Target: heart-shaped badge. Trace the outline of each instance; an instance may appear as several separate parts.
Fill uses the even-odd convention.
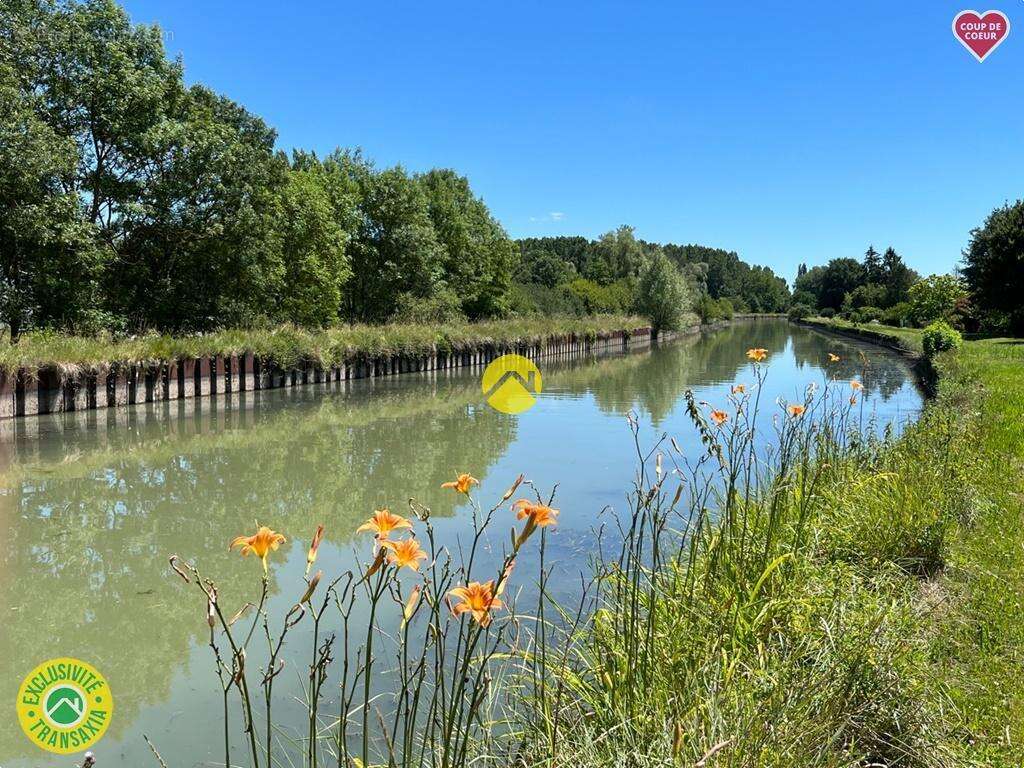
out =
[[[1009,32],[1010,24],[1006,15],[999,11],[989,10],[981,14],[973,10],[963,10],[955,17],[952,25],[953,33],[962,44],[981,62],[1005,39]]]

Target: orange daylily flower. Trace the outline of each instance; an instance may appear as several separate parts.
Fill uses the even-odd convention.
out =
[[[398,567],[407,567],[414,571],[418,571],[420,560],[427,559],[428,555],[421,547],[417,539],[410,537],[398,542],[387,540],[382,541],[381,545],[388,550],[387,559],[389,563]]]
[[[760,362],[767,358],[767,350],[763,348],[752,348],[747,350],[746,354],[748,358],[756,362]]]
[[[460,587],[450,590],[449,595],[463,601],[452,606],[453,613],[457,616],[465,612],[471,612],[473,617],[481,627],[487,627],[492,621],[491,611],[502,607],[502,602],[494,593],[494,580],[485,583],[471,582],[465,587]]]
[[[516,550],[534,533],[537,528],[556,524],[556,518],[560,511],[539,503],[533,503],[526,499],[519,499],[512,505],[512,509],[517,512],[517,520],[526,519],[526,523],[522,531],[515,541],[514,546]]]
[[[789,405],[787,409],[790,416],[796,418],[802,416],[805,412],[806,408],[802,405]]]
[[[863,390],[863,385],[860,381],[856,380],[851,380],[850,385],[853,390],[858,392]]]
[[[454,489],[458,492],[468,495],[471,485],[479,485],[479,481],[467,473],[460,473],[456,480],[443,483],[440,487]]]
[[[286,541],[285,537],[266,526],[261,526],[255,535],[249,536],[238,536],[230,542],[229,550],[241,545],[241,554],[246,557],[250,552],[256,554],[261,560],[265,574],[268,570],[267,557],[271,551],[276,551],[281,543]]]
[[[725,411],[717,410],[712,410],[710,413],[711,420],[715,423],[716,426],[720,426],[724,424],[728,419],[728,415]]]
[[[307,555],[307,564],[305,574],[307,578],[312,566],[315,562],[317,557],[318,551],[324,531],[324,525],[319,524],[315,533]]]
[[[556,524],[556,518],[560,511],[539,503],[533,503],[526,499],[519,499],[512,505],[512,509],[517,512],[517,519],[521,520],[525,518],[529,518],[533,524],[539,527],[543,527]]]
[[[740,384],[735,385],[731,386],[731,393],[735,395],[736,394],[745,394],[746,390],[745,384]]]
[[[412,524],[406,519],[398,515],[393,513],[388,508],[373,511],[374,515],[370,518],[362,525],[356,529],[356,533],[367,532],[373,531],[380,539],[387,539],[391,531],[402,528],[413,528]]]
[[[828,354],[828,358],[829,362],[835,363],[840,361],[840,357],[839,356],[834,354],[834,353],[829,352]]]

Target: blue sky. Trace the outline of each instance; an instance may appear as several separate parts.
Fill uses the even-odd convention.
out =
[[[994,7],[1010,16],[1011,34],[981,65],[952,37],[951,19],[966,6],[939,0],[892,3],[730,3],[406,2],[202,2],[131,0],[125,5],[137,22],[157,22],[164,28],[169,52],[183,56],[187,78],[227,94],[277,127],[281,148],[304,147],[324,153],[338,146],[360,146],[381,165],[402,164],[413,171],[447,165],[465,174],[512,236],[600,233],[626,222],[645,240],[699,243],[736,250],[748,261],[767,265],[791,280],[797,266],[893,245],[921,273],[950,271],[970,233],[993,207],[1024,196],[1024,1],[1000,0]]]

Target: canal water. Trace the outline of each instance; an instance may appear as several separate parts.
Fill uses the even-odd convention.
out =
[[[171,766],[222,765],[220,697],[208,646],[204,604],[195,588],[188,588],[167,568],[169,554],[195,561],[218,582],[226,614],[259,594],[259,562],[227,549],[232,537],[253,532],[257,519],[289,538],[271,560],[271,611],[280,616],[299,598],[309,538],[319,522],[327,527],[317,566],[329,578],[368,559],[369,539],[353,532],[377,507],[406,512],[410,496],[431,507],[440,540],[454,549],[468,534],[470,512],[462,497],[439,486],[460,472],[470,472],[482,482],[475,491],[489,507],[521,472],[545,491],[557,485],[558,526],[549,537],[547,557],[561,569],[560,588],[570,593],[596,551],[597,529],[622,510],[637,468],[626,414],[636,413],[644,442],[669,433],[687,452],[700,450],[682,398],[687,388],[710,405],[724,405],[732,383],[755,383],[745,351],[752,346],[768,349],[767,375],[761,400],[767,418],[782,411],[776,400],[800,401],[809,382],[858,379],[865,385],[863,419],[877,427],[903,425],[919,412],[923,401],[907,363],[889,352],[776,320],[750,320],[654,348],[593,360],[540,363],[545,389],[534,408],[516,417],[496,412],[483,402],[478,371],[354,381],[345,392],[324,393],[308,388],[272,391],[229,402],[213,399],[169,404],[164,412],[124,409],[114,418],[78,415],[39,417],[29,431],[0,428],[0,708],[0,767],[70,766],[81,760],[42,753],[23,736],[15,719],[15,696],[22,677],[45,659],[68,655],[91,663],[108,679],[116,704],[110,729],[96,749],[99,767],[157,765],[141,735],[147,733]],[[288,640],[295,652],[275,689],[283,692],[274,709],[298,726],[305,712],[292,696],[301,696],[308,662],[309,628],[300,623]],[[507,538],[513,515],[505,510],[490,545],[496,552]],[[828,365],[829,352],[841,359]]]

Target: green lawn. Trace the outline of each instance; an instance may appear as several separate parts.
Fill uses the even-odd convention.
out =
[[[1024,515],[1024,340],[995,339],[966,343],[960,354],[943,362],[941,391],[950,392],[955,415],[973,423],[974,451],[963,458],[971,463],[971,486],[964,491],[974,497],[974,517],[951,542],[946,570],[939,584],[943,604],[936,609],[932,660],[936,675],[947,691],[970,755],[981,765],[1021,766],[1024,759]]]
[[[808,323],[842,331],[853,332],[865,337],[896,344],[911,352],[920,353],[922,330],[915,328],[907,328],[870,324],[856,324],[836,318],[831,319],[815,317],[804,320]]]
[[[934,679],[937,705],[942,709],[947,738],[964,759],[979,765],[1024,766],[1024,564],[1024,339],[988,339],[966,342],[960,352],[938,360],[938,399],[929,406],[934,422],[959,425],[959,432],[930,429],[931,457],[949,461],[965,479],[958,493],[962,516],[945,548],[942,574],[924,585],[922,629],[929,639],[929,661]],[[856,326],[842,321],[814,319],[823,325],[894,337],[907,349],[920,351],[921,330],[879,326]]]

